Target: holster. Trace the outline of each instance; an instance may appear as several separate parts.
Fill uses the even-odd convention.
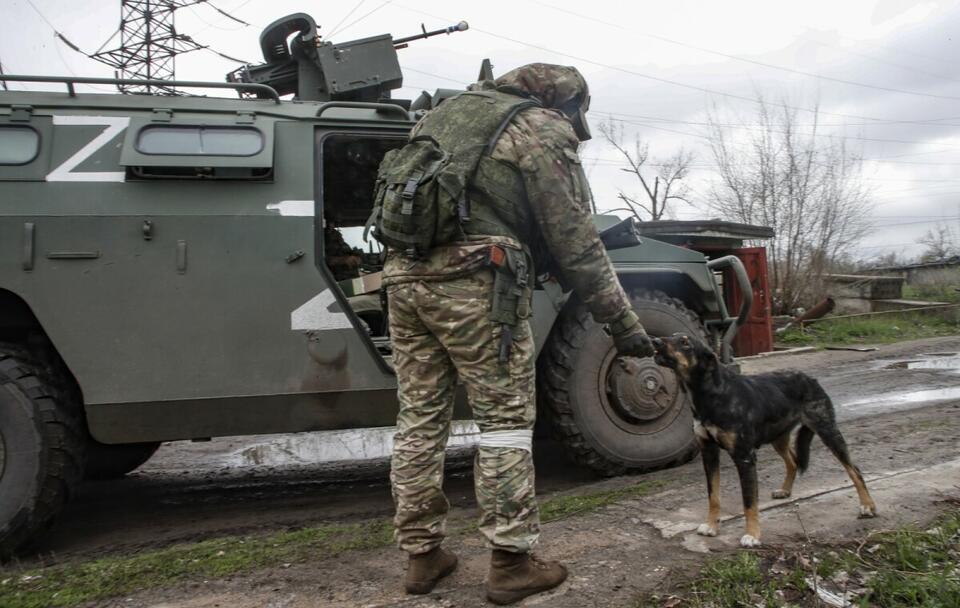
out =
[[[494,270],[494,282],[489,319],[500,324],[502,329],[499,350],[499,361],[504,364],[509,360],[513,339],[514,330],[520,321],[529,318],[531,312],[530,307],[532,292],[532,269],[528,254],[524,251],[495,245],[488,248],[486,265]]]

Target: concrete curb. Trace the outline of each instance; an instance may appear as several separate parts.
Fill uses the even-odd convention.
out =
[[[804,346],[781,350],[772,351],[744,357],[735,357],[736,362],[747,361],[785,355],[792,355],[815,351],[819,348],[812,346]]]

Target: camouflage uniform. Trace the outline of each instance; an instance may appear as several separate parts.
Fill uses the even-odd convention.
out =
[[[395,520],[400,548],[412,554],[424,553],[439,545],[444,537],[445,516],[449,506],[442,490],[444,451],[449,433],[456,381],[464,384],[481,436],[475,467],[477,499],[481,510],[480,528],[492,548],[521,553],[529,551],[539,536],[539,515],[535,496],[531,441],[535,417],[535,349],[529,322],[522,318],[515,328],[508,362],[497,360],[502,326],[489,318],[494,272],[483,265],[490,244],[519,249],[530,247],[541,271],[548,269],[583,300],[599,323],[625,323],[624,319],[636,320],[591,219],[589,189],[576,150],[580,143],[569,120],[556,109],[586,93],[586,83],[574,68],[536,63],[511,72],[495,81],[473,85],[536,98],[544,106],[525,109],[515,116],[498,140],[490,158],[513,169],[522,179],[525,225],[512,227],[524,243],[508,237],[471,237],[464,241],[434,248],[424,260],[412,260],[391,252],[385,264],[384,275],[389,297],[389,318],[399,390],[400,410],[393,454],[391,479],[397,510]],[[482,166],[472,188],[496,193],[498,184],[485,182]]]

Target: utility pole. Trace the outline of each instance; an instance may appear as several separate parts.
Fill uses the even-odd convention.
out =
[[[170,80],[175,79],[175,57],[180,54],[206,48],[193,40],[190,36],[178,33],[174,24],[175,11],[186,6],[198,4],[207,0],[121,0],[120,47],[96,53],[91,57],[115,68],[117,77],[121,79]],[[173,87],[150,85],[117,85],[122,93],[177,95],[177,91]]]

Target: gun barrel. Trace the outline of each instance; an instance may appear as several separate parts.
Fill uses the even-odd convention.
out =
[[[397,39],[393,41],[395,48],[402,48],[408,43],[412,41],[426,38],[443,34],[450,34],[456,32],[466,31],[470,27],[466,21],[462,21],[457,24],[436,30],[427,32],[423,26],[422,33],[404,38]]]

